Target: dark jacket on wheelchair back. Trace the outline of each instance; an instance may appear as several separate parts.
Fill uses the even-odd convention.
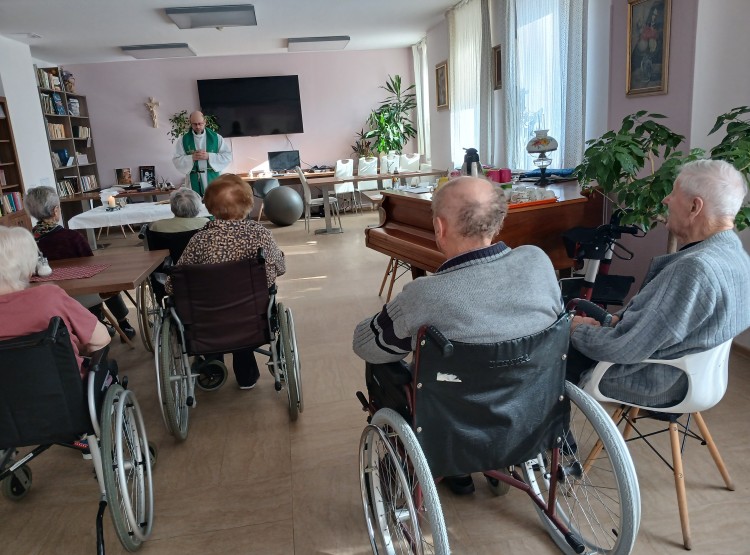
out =
[[[185,329],[187,349],[190,354],[209,354],[230,352],[249,347],[254,348],[270,342],[270,333],[268,327],[267,312],[269,301],[269,290],[267,286],[265,264],[253,258],[217,264],[178,265],[171,269],[174,306]]]
[[[534,457],[541,451],[558,445],[568,414],[568,404],[564,399],[565,358],[568,347],[569,317],[563,314],[555,324],[538,333],[494,344],[472,344],[453,342],[453,354],[445,357],[438,341],[430,334],[420,334],[416,353],[414,429],[434,476],[445,476],[497,469],[519,464]]]
[[[82,380],[67,328],[60,317],[54,317],[50,321],[48,329],[32,334],[0,342],[0,449],[71,441],[82,434],[92,432],[92,424],[86,396],[86,382]],[[89,370],[94,371],[97,413],[111,379],[117,374],[116,364],[106,362],[107,347],[101,350]]]

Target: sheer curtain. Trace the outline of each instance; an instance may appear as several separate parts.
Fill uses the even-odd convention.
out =
[[[458,167],[462,164],[464,156],[464,148],[477,147],[482,163],[489,162],[494,149],[493,138],[491,59],[492,50],[490,34],[488,0],[463,0],[447,13],[450,46],[449,65],[449,94],[451,118],[451,155],[453,163]]]
[[[506,83],[504,87],[506,151],[507,163],[512,168],[524,169],[533,168],[533,159],[526,151],[526,145],[535,130],[548,129],[550,135],[558,139],[560,147],[550,155],[553,168],[572,167],[580,162],[583,151],[584,127],[583,114],[585,85],[583,68],[584,50],[583,30],[584,26],[583,0],[506,0],[505,18],[508,38]]]
[[[431,158],[430,133],[430,119],[428,95],[428,82],[427,55],[426,38],[423,38],[416,44],[412,46],[412,52],[415,81],[415,88],[417,108],[417,130],[418,152],[424,155],[425,162],[429,162]]]

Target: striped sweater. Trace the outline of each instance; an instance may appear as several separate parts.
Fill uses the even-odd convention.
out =
[[[610,397],[647,406],[668,406],[683,398],[687,390],[687,380],[679,370],[664,365],[648,366],[632,364],[647,358],[670,359],[712,348],[734,337],[750,326],[750,258],[733,229],[713,235],[701,242],[675,253],[657,257],[653,260],[640,291],[620,313],[621,321],[613,329],[582,325],[577,327],[571,337],[572,346],[591,359],[619,363],[607,371],[600,385],[601,391]]]
[[[445,262],[434,275],[421,277],[405,285],[403,291],[384,307],[381,312],[362,321],[355,329],[352,347],[358,356],[371,363],[395,362],[404,358],[416,347],[416,335],[421,325],[434,324],[448,339],[470,343],[491,343],[519,337],[540,331],[554,323],[561,310],[560,292],[553,267],[547,255],[538,247],[525,245],[512,250],[501,242],[487,247],[464,253]]]

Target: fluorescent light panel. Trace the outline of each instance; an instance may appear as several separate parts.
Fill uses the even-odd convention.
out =
[[[123,52],[138,59],[153,59],[162,58],[185,57],[196,56],[187,43],[166,43],[164,44],[152,44],[142,45],[120,46]]]
[[[165,13],[181,29],[221,27],[246,26],[256,26],[257,22],[253,5],[240,5],[200,6],[188,7],[166,8]]]
[[[350,41],[350,36],[325,36],[321,37],[288,38],[288,52],[313,51],[338,50],[343,50]]]

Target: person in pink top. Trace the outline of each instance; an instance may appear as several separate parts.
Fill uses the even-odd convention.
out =
[[[95,316],[56,285],[44,284],[30,289],[29,281],[35,270],[38,257],[37,245],[32,234],[24,228],[0,226],[0,278],[0,341],[26,335],[47,329],[50,319],[55,316],[61,317],[70,333],[74,351],[81,370],[82,380],[86,377],[87,372],[83,367],[83,356],[106,346],[110,341],[110,337],[104,325],[99,322]]]

